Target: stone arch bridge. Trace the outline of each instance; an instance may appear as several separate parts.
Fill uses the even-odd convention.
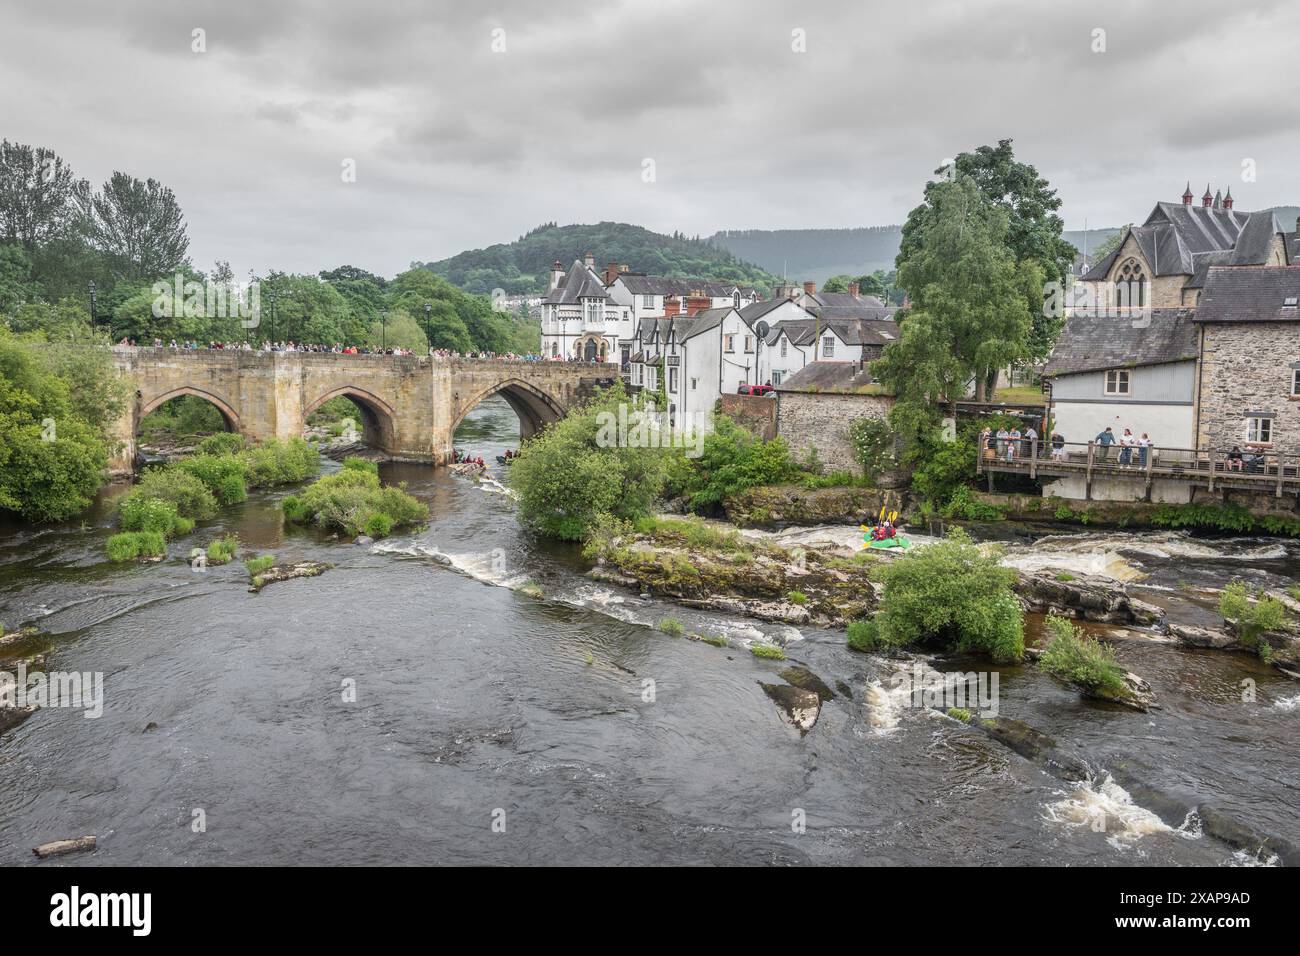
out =
[[[519,415],[522,437],[529,437],[556,420],[599,385],[611,384],[616,374],[597,366],[565,363],[352,354],[115,347],[115,368],[134,386],[127,410],[115,431],[123,446],[111,469],[118,474],[130,471],[136,454],[136,437],[142,419],[166,401],[184,395],[195,395],[212,403],[221,413],[229,429],[253,440],[302,436],[307,416],[328,400],[343,395],[358,405],[365,441],[395,459],[443,464],[451,459],[453,434],[465,415],[488,396],[500,394]]]

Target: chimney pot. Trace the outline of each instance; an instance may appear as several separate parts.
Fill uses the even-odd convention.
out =
[[[584,254],[584,263],[589,268],[594,268],[594,254],[589,251]]]
[[[859,295],[860,291],[860,286],[858,282],[853,282],[848,285],[848,292],[855,297]]]
[[[675,295],[667,295],[664,301],[664,313],[665,317],[674,317],[680,314],[680,302]]]
[[[811,295],[816,293],[816,281],[805,281],[803,284],[803,288],[804,292]]]

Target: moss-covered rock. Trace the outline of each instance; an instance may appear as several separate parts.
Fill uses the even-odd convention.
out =
[[[725,499],[724,507],[730,520],[738,526],[771,528],[793,525],[808,525],[858,522],[878,514],[883,504],[891,510],[906,511],[907,502],[904,495],[897,491],[855,486],[833,487],[811,490],[799,485],[771,485],[751,488]]]

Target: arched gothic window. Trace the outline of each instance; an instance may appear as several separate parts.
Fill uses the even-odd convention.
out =
[[[1124,261],[1116,275],[1117,289],[1117,304],[1123,306],[1145,308],[1146,279],[1142,263],[1133,257]]]

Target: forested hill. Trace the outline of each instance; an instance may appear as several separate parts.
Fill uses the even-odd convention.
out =
[[[549,286],[549,272],[554,261],[561,261],[566,269],[587,251],[593,252],[598,272],[610,261],[628,266],[631,271],[664,276],[732,281],[769,288],[776,277],[709,241],[677,234],[669,236],[626,223],[605,222],[558,226],[551,222],[535,228],[515,241],[467,251],[437,262],[413,263],[413,267],[424,266],[469,293],[490,293],[498,287],[510,294],[545,292]]]

